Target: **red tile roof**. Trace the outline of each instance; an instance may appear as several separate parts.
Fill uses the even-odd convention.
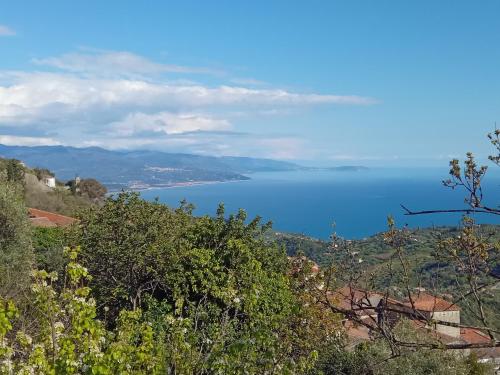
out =
[[[33,226],[38,227],[57,227],[57,225],[45,217],[32,217],[34,218],[30,218],[30,221]]]
[[[75,218],[70,217],[42,210],[31,208],[28,209],[29,217],[31,222],[34,226],[43,227],[50,227],[57,226],[61,227],[68,226],[72,224],[77,221]]]
[[[329,293],[329,297],[334,305],[341,309],[348,310],[354,309],[358,315],[371,315],[375,313],[375,310],[380,300],[385,297],[381,294],[376,292],[372,292],[347,286],[343,287]]]
[[[460,337],[461,339],[470,344],[477,344],[488,343],[491,341],[490,340],[489,336],[485,333],[479,330],[471,328],[461,328]]]
[[[450,302],[443,299],[430,294],[423,292],[421,292],[412,296],[414,308],[417,310],[431,312],[457,311],[460,311],[460,307]],[[407,300],[404,305],[409,307],[413,307],[411,302]]]
[[[432,334],[443,343],[462,342],[468,344],[486,344],[490,342],[490,339],[488,335],[480,330],[472,328],[460,328],[460,336],[454,337],[435,330],[429,328],[426,323],[418,320],[411,320],[412,324],[418,329],[425,329]]]

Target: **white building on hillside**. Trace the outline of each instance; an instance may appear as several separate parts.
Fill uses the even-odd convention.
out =
[[[42,181],[45,185],[51,188],[55,188],[56,186],[56,181],[55,177],[51,177],[49,176],[43,178]]]

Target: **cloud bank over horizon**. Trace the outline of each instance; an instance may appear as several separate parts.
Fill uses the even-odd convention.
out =
[[[0,71],[0,143],[24,145],[60,144],[81,147],[93,145],[111,149],[149,148],[171,152],[188,152],[216,155],[255,156],[289,159],[312,157],[305,139],[288,133],[286,128],[278,132],[241,132],[239,121],[271,121],[278,116],[282,120],[294,112],[306,111],[319,106],[365,106],[377,103],[375,99],[363,96],[301,92],[273,87],[256,79],[235,77],[225,71],[208,67],[197,67],[160,63],[129,52],[82,49],[77,52],[32,60],[33,70]]]

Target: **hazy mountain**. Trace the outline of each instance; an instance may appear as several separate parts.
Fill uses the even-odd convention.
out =
[[[287,171],[301,169],[297,164],[275,160],[237,157],[218,157],[151,151],[111,151],[96,147],[84,148],[78,148],[62,146],[41,146],[33,147],[0,145],[0,156],[8,158],[15,158],[24,161],[28,166],[47,168],[54,172],[59,180],[68,180],[78,175],[82,177],[94,177],[112,189],[127,187],[141,187],[164,186],[187,183],[240,180],[249,179],[243,174],[262,171]]]

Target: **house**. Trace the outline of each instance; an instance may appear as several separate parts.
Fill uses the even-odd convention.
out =
[[[491,341],[487,333],[479,329],[461,327],[460,307],[454,303],[433,295],[421,289],[403,301],[390,297],[386,294],[358,289],[348,286],[330,292],[329,298],[334,305],[347,313],[343,323],[352,346],[372,339],[377,328],[386,324],[392,326],[402,319],[408,319],[416,330],[425,332],[444,344],[452,346],[475,345],[488,345]],[[480,361],[493,363],[497,368],[500,364],[500,348],[496,347],[457,349],[466,355],[472,352],[476,354]]]
[[[28,213],[29,219],[32,225],[36,227],[64,227],[69,226],[76,222],[77,219],[70,217],[46,211],[32,208],[28,208]]]
[[[384,294],[360,289],[349,286],[345,286],[341,288],[329,293],[328,298],[332,303],[345,311],[351,311],[360,319],[372,318],[377,319],[378,317],[377,307],[379,306],[380,301],[384,298]]]
[[[387,322],[393,322],[399,320],[399,316],[403,315],[415,320],[424,321],[431,321],[435,322],[432,328],[438,332],[453,337],[460,337],[460,328],[445,324],[448,323],[460,325],[460,310],[459,306],[450,302],[421,290],[416,293],[402,301],[389,298],[382,300],[378,309],[380,313],[379,319],[383,319]]]
[[[49,176],[42,178],[42,182],[47,186],[50,188],[55,188],[56,186],[56,181],[55,177]]]

